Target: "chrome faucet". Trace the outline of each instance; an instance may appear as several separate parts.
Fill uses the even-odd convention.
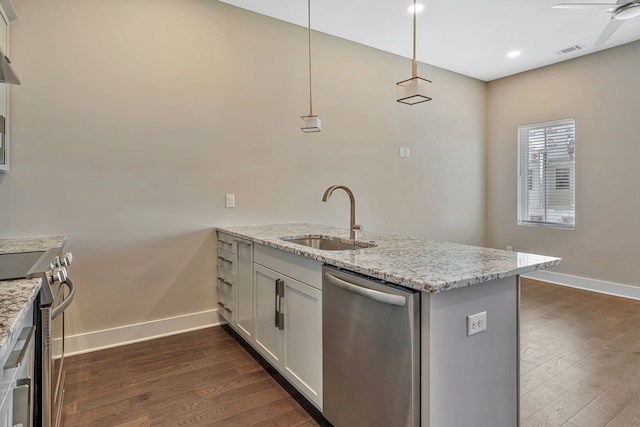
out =
[[[361,230],[361,225],[355,224],[355,199],[352,191],[348,187],[340,185],[329,186],[325,192],[322,198],[322,202],[327,202],[328,198],[329,198],[335,189],[341,189],[345,191],[348,195],[350,199],[350,240],[356,240],[356,230]]]

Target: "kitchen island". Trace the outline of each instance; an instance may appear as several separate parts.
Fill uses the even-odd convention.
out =
[[[349,230],[339,228],[303,223],[229,227],[217,227],[220,231],[264,245],[386,281],[395,284],[429,293],[435,293],[522,274],[559,265],[562,259],[539,255],[501,250],[458,244],[425,240],[409,237],[368,232],[358,232],[358,241],[375,245],[352,251],[331,251],[316,249],[289,242],[283,239],[289,239],[308,236],[329,236],[345,240],[349,240]]]
[[[358,241],[366,246],[355,250],[321,250],[286,241],[297,238],[322,237],[348,241],[349,230],[309,224],[277,224],[217,228],[218,232],[255,244],[255,254],[276,250],[291,258],[299,257],[360,274],[392,284],[420,291],[421,308],[420,319],[420,417],[422,426],[464,426],[511,427],[519,424],[519,330],[518,326],[519,294],[519,274],[552,267],[562,262],[559,258],[368,232],[359,232]],[[484,313],[484,321],[478,334],[469,321],[469,317]],[[315,276],[308,276],[307,283],[316,282]],[[314,402],[321,409],[321,398]],[[233,308],[222,305],[231,313]],[[307,270],[315,270],[312,264]]]

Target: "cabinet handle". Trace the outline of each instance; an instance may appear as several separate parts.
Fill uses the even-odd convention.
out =
[[[23,362],[26,355],[30,347],[31,341],[33,338],[36,327],[34,326],[27,326],[22,329],[19,336],[13,351],[10,354],[4,366],[5,370],[19,367]],[[20,349],[16,349],[21,341],[25,341]]]
[[[284,280],[279,279],[276,281],[278,300],[278,320],[277,325],[279,330],[284,330],[284,314],[282,310],[282,300],[284,297]]]
[[[280,279],[276,279],[274,283],[275,284],[274,289],[275,287],[275,327],[279,329],[279,322],[280,318],[279,313],[280,310],[279,305],[279,285]]]

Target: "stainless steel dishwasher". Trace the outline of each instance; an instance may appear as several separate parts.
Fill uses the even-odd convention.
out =
[[[325,266],[323,272],[323,416],[336,427],[420,426],[420,292],[384,283],[377,280]]]

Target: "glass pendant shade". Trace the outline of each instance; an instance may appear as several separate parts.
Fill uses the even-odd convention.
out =
[[[413,47],[412,70],[412,78],[396,83],[397,101],[408,105],[413,105],[432,100],[432,98],[427,95],[427,88],[431,81],[417,76],[416,46],[416,15],[418,11],[417,9],[416,0],[413,0]]]
[[[306,133],[315,132],[321,132],[321,120],[319,116],[315,115],[310,115],[308,116],[303,116],[301,117],[303,121],[303,126],[301,130]]]
[[[412,105],[423,102],[430,101],[432,98],[426,95],[428,86],[431,82],[431,81],[418,77],[414,77],[397,83],[396,87],[397,97],[397,101],[401,103]]]

